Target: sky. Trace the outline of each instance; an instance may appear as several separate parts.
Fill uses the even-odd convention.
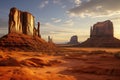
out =
[[[120,0],[0,0],[0,36],[2,36],[8,33],[8,21],[9,17],[8,16],[10,9],[10,8],[15,7],[19,9],[20,10],[30,12],[35,18],[35,22],[37,27],[37,22],[40,22],[41,24],[41,28],[40,30],[42,38],[46,40],[47,41],[48,36],[52,36],[51,37],[55,43],[62,43],[67,42],[69,41],[71,36],[76,35],[78,36],[79,40],[79,42],[82,42],[89,38],[90,32],[90,27],[94,25],[95,23],[107,20],[111,20],[113,22],[114,28],[114,36],[119,39],[120,39]]]

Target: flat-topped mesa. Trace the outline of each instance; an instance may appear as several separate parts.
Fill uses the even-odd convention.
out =
[[[72,45],[77,44],[79,44],[77,35],[75,35],[71,37],[70,42],[67,43],[69,44],[74,44]]]
[[[20,33],[33,36],[40,36],[39,32],[35,27],[35,22],[34,17],[31,13],[27,12],[25,12],[21,11],[14,7],[10,9],[9,18],[9,33]],[[40,27],[40,24],[39,25]]]
[[[113,37],[113,23],[109,20],[107,20],[103,22],[99,22],[93,25],[93,27],[91,27],[90,34],[90,38],[93,38],[98,37],[96,38],[101,37]]]
[[[78,45],[81,47],[105,47],[103,48],[107,47],[116,48],[120,47],[120,40],[114,37],[113,32],[113,23],[109,20],[107,20],[103,22],[99,22],[93,25],[95,26],[91,27],[90,34],[90,38],[89,38],[85,41]]]

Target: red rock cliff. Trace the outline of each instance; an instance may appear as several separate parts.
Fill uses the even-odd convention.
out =
[[[9,33],[22,33],[28,35],[32,35],[32,36],[37,34],[38,35],[40,36],[39,32],[35,27],[35,23],[34,16],[30,13],[21,11],[14,7],[10,9],[9,18]]]
[[[93,27],[91,27],[90,36],[91,37],[113,37],[113,25],[111,21],[109,20],[107,20],[103,22],[99,22],[93,25]]]
[[[114,33],[113,28],[113,23],[109,20],[107,20],[103,22],[99,22],[93,25],[93,27],[91,27],[90,34],[90,38],[89,38],[85,41],[78,45],[81,47],[110,47],[114,48],[118,47],[116,48],[120,47],[120,40],[114,37],[113,31]]]

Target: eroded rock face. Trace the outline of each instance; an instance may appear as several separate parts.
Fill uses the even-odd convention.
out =
[[[113,30],[113,25],[111,21],[109,20],[107,20],[103,22],[99,22],[93,25],[93,27],[91,27],[90,34],[90,38],[89,38],[85,41],[80,44],[79,45],[79,46],[84,47],[109,47],[113,48],[120,47],[120,40],[114,37]]]
[[[29,35],[34,35],[34,31],[33,33],[34,30],[33,30],[35,26],[35,22],[34,24],[35,20],[34,22],[34,16],[31,16],[33,15],[27,12],[23,12],[23,33]]]
[[[67,44],[78,44],[78,38],[75,34],[74,36],[72,36],[69,43]]]
[[[17,8],[12,8],[10,9],[9,18],[9,33],[13,32],[22,33],[22,24],[23,26],[22,22],[23,18],[21,10],[20,12]]]
[[[38,31],[35,27],[35,23],[34,16],[30,13],[21,11],[14,7],[15,8],[11,8],[10,10],[9,17],[9,33],[14,33],[12,32],[17,33],[22,33],[27,35],[31,35],[34,36],[32,35],[37,36],[35,35],[39,36],[37,35],[41,36],[40,35]],[[40,27],[40,24],[39,25]]]
[[[34,16],[31,14],[30,13],[21,11],[16,8],[11,8],[9,15],[9,34],[6,35],[0,38],[0,50],[7,51],[33,51],[54,52],[56,50],[56,46],[53,44],[48,43],[44,40],[41,38],[40,37],[40,30],[39,32],[40,26],[40,22],[38,22],[38,28],[35,27],[35,25]],[[10,63],[8,62],[8,64],[12,64]]]
[[[113,37],[113,23],[109,20],[107,20],[103,22],[99,22],[93,25],[93,27],[91,27],[90,36],[91,37]]]
[[[37,37],[38,36],[33,37],[23,34],[10,33],[0,38],[0,50],[7,51],[39,51],[43,52],[41,51],[45,52],[44,51],[46,52],[49,51],[47,52],[51,51],[49,52],[54,51],[56,50],[56,46],[47,42],[41,38]]]

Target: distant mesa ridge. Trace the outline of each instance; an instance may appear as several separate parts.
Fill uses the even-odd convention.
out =
[[[113,32],[114,34],[113,23],[109,20],[107,20],[103,22],[99,22],[93,25],[90,30],[90,38],[89,38],[85,41],[78,45],[81,47],[115,47],[113,48],[118,47],[120,47],[120,40],[116,38],[115,39]]]
[[[31,13],[18,10],[18,9],[14,7],[10,9],[9,18],[9,31],[7,32],[12,33],[22,33],[28,35],[35,36],[39,36],[40,38],[39,26],[40,28],[40,24],[38,21],[38,27],[36,30],[35,26],[35,22],[34,17]]]

